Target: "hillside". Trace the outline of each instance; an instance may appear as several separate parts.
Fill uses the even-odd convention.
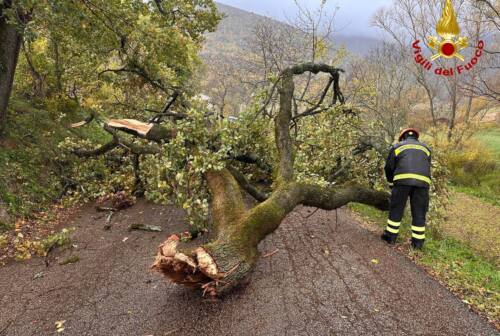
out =
[[[277,25],[285,25],[285,23],[260,15],[218,3],[218,10],[226,15],[220,24],[216,32],[208,34],[206,44],[201,56],[205,57],[217,54],[218,56],[231,54],[235,55],[245,49],[247,43],[251,38],[255,27],[259,22],[266,21],[272,21]],[[378,43],[378,40],[370,37],[339,34],[334,36],[333,44],[337,47],[346,47],[351,53],[365,54]]]

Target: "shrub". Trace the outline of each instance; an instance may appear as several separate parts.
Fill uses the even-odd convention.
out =
[[[486,185],[494,186],[492,182],[498,181],[498,176],[495,176],[495,172],[498,168],[496,163],[493,159],[491,153],[482,145],[475,141],[470,141],[459,150],[455,150],[448,153],[447,164],[452,182],[456,184],[471,187],[476,187]]]

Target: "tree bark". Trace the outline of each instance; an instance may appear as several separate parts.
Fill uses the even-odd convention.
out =
[[[266,236],[275,231],[287,214],[294,210],[297,205],[311,206],[329,210],[336,209],[350,202],[357,202],[371,205],[386,211],[389,206],[389,195],[385,192],[376,191],[355,185],[331,188],[323,188],[315,185],[298,182],[294,179],[293,162],[293,145],[289,130],[292,116],[294,89],[293,77],[308,72],[315,74],[320,72],[329,73],[334,79],[334,99],[342,99],[342,95],[338,87],[339,69],[323,64],[306,63],[285,69],[281,74],[280,99],[280,108],[275,119],[275,141],[278,151],[278,167],[275,191],[269,196],[260,194],[255,188],[251,188],[245,178],[234,171],[227,169],[220,171],[209,171],[205,175],[212,197],[213,241],[195,248],[188,248],[182,243],[177,235],[170,236],[160,247],[153,267],[175,283],[202,288],[205,294],[216,296],[232,288],[248,276],[258,260],[258,245]],[[258,198],[264,201],[251,209],[245,207],[239,184]]]
[[[20,50],[22,35],[18,27],[8,22],[6,17],[5,10],[11,7],[11,1],[4,1],[4,5],[0,5],[0,137],[4,133],[7,117],[7,108],[11,93],[13,84],[15,71]]]
[[[206,176],[213,198],[212,203],[215,239],[211,242],[193,249],[184,247],[176,235],[169,237],[160,247],[153,267],[175,283],[202,288],[207,295],[215,296],[228,291],[247,277],[258,259],[258,243],[277,229],[287,214],[300,204],[328,210],[333,210],[352,202],[368,204],[382,210],[387,210],[389,206],[389,198],[387,193],[373,190],[359,186],[351,186],[331,188],[324,188],[314,185],[295,182],[286,183],[277,189],[270,198],[250,210],[246,210],[238,184],[227,169],[220,172],[208,172]]]

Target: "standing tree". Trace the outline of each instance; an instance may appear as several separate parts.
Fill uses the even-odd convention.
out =
[[[363,111],[368,120],[377,122],[380,128],[379,136],[390,144],[408,122],[413,106],[419,102],[418,92],[415,88],[415,81],[409,72],[400,70],[407,67],[412,60],[408,58],[406,53],[402,53],[395,44],[385,42],[372,51],[369,56],[351,61],[348,80],[350,94],[347,98],[351,104]]]
[[[471,111],[473,98],[482,97],[469,88],[479,87],[481,66],[474,67],[464,76],[437,76],[433,73],[426,71],[418,62],[413,62],[406,68],[412,72],[417,82],[426,94],[433,123],[435,126],[440,117],[445,117],[447,121],[448,131],[447,135],[449,140],[461,132],[453,132],[460,121],[460,113],[464,114],[463,120],[467,123],[475,113]],[[434,30],[443,14],[443,6],[452,6],[452,1],[428,0],[408,0],[395,3],[392,8],[380,10],[374,18],[374,24],[387,33],[400,48],[401,53],[406,53],[409,59],[413,58],[411,44],[418,39],[422,45],[429,44],[428,37],[435,35]],[[456,2],[455,7],[460,14],[456,18],[461,29],[461,34],[469,37],[470,49],[463,52],[465,58],[471,58],[480,39],[488,37],[495,25],[482,22],[486,5],[476,1],[464,0]],[[455,67],[459,64],[454,60],[439,59],[435,61],[437,65],[443,68]],[[484,53],[480,63],[490,63],[491,56]],[[456,20],[454,16],[442,18],[448,20]],[[450,15],[449,7],[445,14]]]
[[[482,34],[481,38],[485,38],[488,42],[485,51],[487,59],[482,61],[474,75],[474,80],[465,82],[462,86],[469,96],[480,97],[492,101],[496,104],[500,101],[500,59],[498,56],[500,53],[500,44],[498,36],[500,33],[500,1],[478,0],[473,0],[470,5],[474,12],[478,14],[474,16],[469,20],[469,24]]]
[[[29,21],[30,13],[25,11],[10,0],[0,1],[0,137],[4,130],[7,118],[7,108],[13,85],[14,77],[18,59],[23,33],[24,25]]]
[[[23,51],[16,83],[17,93],[32,96],[34,91],[40,98],[69,97],[82,105],[100,112],[112,110],[118,111],[123,115],[154,115],[162,111],[163,106],[158,106],[156,102],[163,101],[172,96],[180,89],[189,94],[186,84],[198,62],[196,55],[200,48],[204,33],[215,28],[220,18],[212,0],[170,1],[115,0],[43,1],[21,0],[20,1],[0,1],[0,70],[6,73],[0,77],[0,120],[4,120],[16,63],[21,46]]]

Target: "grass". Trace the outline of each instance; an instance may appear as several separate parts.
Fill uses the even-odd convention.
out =
[[[498,325],[500,321],[500,270],[495,263],[480,255],[472,248],[462,241],[449,237],[444,232],[444,237],[436,238],[438,234],[433,234],[432,230],[428,230],[425,245],[423,251],[408,251],[408,255],[419,264],[425,267],[430,273],[443,283],[453,292],[478,311],[483,313]],[[386,225],[387,214],[371,207],[360,204],[351,204],[349,207],[370,222],[375,224],[382,228]],[[410,237],[409,226],[409,217],[407,214],[403,220],[400,240],[405,240]]]
[[[500,195],[495,191],[487,187],[483,186],[471,186],[455,185],[451,185],[451,189],[456,192],[464,193],[464,194],[478,198],[485,202],[496,206],[500,206]],[[500,178],[500,172],[499,175]]]
[[[487,128],[480,131],[473,137],[478,140],[484,144],[494,155],[500,163],[500,127],[490,127],[492,128]]]
[[[477,252],[497,265],[500,265],[500,223],[494,219],[500,218],[500,207],[486,203],[479,199],[460,192],[451,192],[450,197],[450,201],[447,210],[447,215],[446,219],[442,225],[442,230],[447,236],[455,238],[466,244]]]
[[[461,162],[461,165],[452,170],[452,174],[451,178],[454,191],[461,192],[471,196],[477,197],[484,201],[500,207],[500,127],[490,127],[483,129],[476,133],[474,139],[480,142],[478,146],[484,146],[484,154],[475,160],[485,160],[479,162],[476,168],[477,171],[473,170],[469,172],[464,168],[466,166],[471,167],[470,162]],[[491,167],[486,170],[485,167]]]

